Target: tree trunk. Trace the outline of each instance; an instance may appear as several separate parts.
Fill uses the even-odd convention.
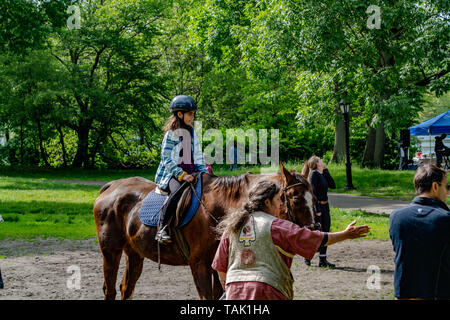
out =
[[[36,117],[36,121],[38,129],[38,132],[39,146],[41,157],[46,167],[49,167],[49,165],[45,151],[43,146],[43,142],[42,131],[41,122],[39,117]]]
[[[20,163],[23,167],[24,163],[24,139],[23,124],[23,120],[20,125]]]
[[[67,165],[67,159],[65,145],[64,136],[61,128],[58,124],[57,129],[57,130],[59,134],[61,147],[62,151],[63,163],[63,167],[66,167]]]
[[[374,156],[376,137],[376,131],[373,127],[369,126],[368,134],[362,160],[361,165],[362,168],[366,167],[370,167],[370,168],[374,166]]]
[[[99,146],[100,148],[101,143],[105,141],[107,136],[107,130],[109,130],[105,127],[103,128],[102,128],[100,133],[99,133],[95,143],[94,144],[90,157],[91,158],[90,167],[93,168],[95,167],[95,157],[98,152]]]
[[[337,124],[335,128],[335,135],[334,148],[332,156],[330,161],[336,163],[345,161],[346,152],[345,145],[345,124],[343,118],[340,117]]]
[[[86,125],[82,125],[80,126],[79,126],[77,131],[78,139],[77,151],[74,158],[72,165],[75,168],[80,168],[84,166],[88,165],[88,155],[89,135],[90,127]]]
[[[142,125],[139,125],[139,133],[140,145],[143,146],[145,145],[145,133],[144,129]]]
[[[380,123],[376,130],[376,141],[374,151],[374,166],[378,168],[383,168],[384,157],[385,151],[385,144],[386,136],[384,128],[384,123]]]

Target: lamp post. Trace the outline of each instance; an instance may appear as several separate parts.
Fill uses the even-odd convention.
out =
[[[351,190],[355,189],[355,188],[352,183],[351,162],[350,163],[349,141],[349,114],[350,104],[345,102],[342,98],[339,103],[341,111],[344,117],[345,131],[346,163],[346,173],[347,183],[345,187],[345,190]]]

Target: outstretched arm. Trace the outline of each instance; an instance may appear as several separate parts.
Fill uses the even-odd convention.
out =
[[[359,226],[355,226],[356,222],[356,220],[355,220],[351,223],[350,223],[344,231],[338,232],[328,233],[328,240],[326,244],[326,246],[328,246],[341,241],[358,238],[365,237],[370,230],[370,227],[366,225]]]

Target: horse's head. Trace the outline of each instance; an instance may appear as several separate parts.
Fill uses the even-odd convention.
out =
[[[313,194],[310,183],[294,170],[288,171],[280,161],[280,163],[282,186],[282,200],[285,204],[285,211],[280,217],[291,221],[302,227],[306,227],[310,229],[317,229],[321,226],[314,222],[315,213],[314,204],[316,200]]]

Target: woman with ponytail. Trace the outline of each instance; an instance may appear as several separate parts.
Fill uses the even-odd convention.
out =
[[[336,189],[336,185],[325,164],[321,158],[317,156],[313,156],[303,165],[302,172],[303,177],[309,181],[312,187],[314,195],[317,201],[315,205],[316,219],[321,225],[321,231],[325,232],[329,232],[331,227],[331,221],[330,210],[328,200],[328,188]],[[322,245],[319,249],[319,267],[335,268],[335,265],[327,261],[327,247]],[[305,264],[309,266],[311,265],[310,259],[305,259]]]
[[[221,238],[212,266],[218,273],[226,293],[227,300],[282,300],[293,299],[293,284],[294,280],[290,271],[294,255],[298,254],[310,259],[321,245],[330,245],[336,242],[365,236],[369,230],[369,226],[354,226],[356,221],[352,222],[345,231],[333,233],[325,233],[302,228],[292,222],[278,218],[285,208],[281,198],[280,187],[277,183],[270,181],[260,181],[251,188],[248,195],[248,201],[240,209],[230,212],[226,216],[219,224],[216,229]]]

